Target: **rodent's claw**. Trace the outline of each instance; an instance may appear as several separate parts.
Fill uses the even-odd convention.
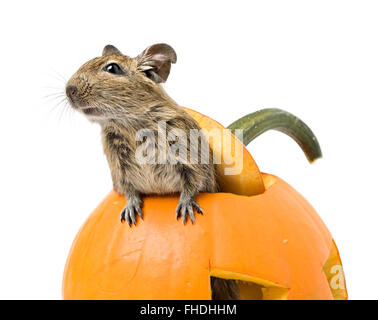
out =
[[[125,217],[124,208],[121,212],[121,220],[120,218],[121,223],[124,223],[125,221]]]
[[[181,216],[182,216],[183,224],[186,224],[187,218],[187,214],[189,214],[189,217],[193,225],[195,220],[193,208],[194,207],[199,214],[203,214],[203,212],[201,208],[196,202],[192,200],[188,202],[185,202],[180,200],[176,209],[176,219],[177,219]]]
[[[203,212],[200,206],[199,206],[194,200],[192,204],[193,206],[199,214],[203,215]]]
[[[187,207],[188,213],[189,211],[189,216],[192,223],[193,224],[195,219],[194,216],[193,208],[192,205],[190,205]]]
[[[141,209],[140,206],[136,206],[136,210],[139,217],[143,220],[143,214]]]
[[[121,212],[121,222],[126,221],[131,228],[131,226],[133,223],[135,226],[137,221],[135,213],[137,213],[140,218],[143,219],[143,215],[141,209],[139,205],[126,205],[126,206]]]
[[[182,221],[185,226],[187,219],[187,206],[185,205],[184,204],[181,208],[181,211]]]
[[[140,204],[134,206],[134,209],[140,218],[143,220],[143,214],[141,208],[143,204],[142,202],[142,204],[138,205]]]

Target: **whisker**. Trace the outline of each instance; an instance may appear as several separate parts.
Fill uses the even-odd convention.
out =
[[[51,69],[53,73],[54,71],[55,75],[51,75],[56,78],[55,79],[64,83],[68,82],[67,81],[63,75],[57,71],[53,69]]]
[[[65,97],[61,99],[52,107],[53,108],[49,111],[51,112],[55,112],[58,108],[60,108],[63,103],[66,105],[68,103],[66,99],[66,97]]]
[[[64,91],[64,87],[66,86],[61,86],[57,87],[53,86],[44,86],[41,88],[45,89],[49,89],[58,90],[63,92]]]
[[[66,96],[65,95],[65,93],[61,92],[56,92],[54,93],[48,94],[43,96],[43,98],[56,97]]]
[[[48,106],[46,107],[51,107],[51,105],[54,107],[59,104],[67,98],[64,96],[55,96],[57,97],[44,98],[44,99],[46,103],[44,104]]]

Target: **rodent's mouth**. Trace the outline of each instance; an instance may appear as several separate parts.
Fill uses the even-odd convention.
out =
[[[99,116],[103,114],[103,113],[99,108],[95,107],[80,107],[82,108],[77,108],[86,115],[95,116]]]
[[[81,101],[76,98],[74,98],[68,95],[66,95],[68,101],[72,108],[76,109],[80,109],[81,107],[80,102]]]
[[[86,115],[91,116],[99,116],[103,114],[103,113],[100,109],[100,108],[95,107],[84,104],[78,99],[73,99],[69,96],[67,97],[70,104],[74,109],[79,111]]]

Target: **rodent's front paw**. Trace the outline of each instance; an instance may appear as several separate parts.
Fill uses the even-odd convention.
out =
[[[135,213],[137,213],[142,220],[143,220],[143,215],[142,213],[140,204],[130,203],[131,204],[127,204],[123,210],[121,212],[121,222],[122,222],[126,221],[130,227],[132,223],[133,224],[136,225],[136,221],[137,221]]]
[[[180,199],[177,207],[176,210],[176,219],[178,219],[181,215],[184,224],[186,223],[187,215],[188,213],[190,219],[193,225],[195,219],[194,217],[194,213],[193,209],[194,207],[199,214],[203,214],[203,212],[200,206],[193,200],[185,201],[181,200]]]

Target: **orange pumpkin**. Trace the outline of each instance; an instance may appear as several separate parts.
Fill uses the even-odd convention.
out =
[[[210,276],[229,279],[238,279],[242,298],[247,299],[328,299],[347,297],[341,268],[332,274],[333,267],[341,265],[331,234],[309,203],[295,190],[279,178],[269,175],[263,175],[267,189],[263,194],[255,196],[241,196],[227,193],[199,194],[198,201],[206,214],[197,216],[195,224],[184,225],[175,219],[174,213],[178,197],[146,197],[144,204],[144,220],[138,222],[136,227],[131,228],[119,222],[119,213],[125,204],[125,198],[112,191],[92,214],[81,229],[73,244],[65,271],[63,286],[63,299],[211,299]],[[331,286],[332,280],[337,286]]]
[[[309,203],[289,185],[277,177],[267,174],[261,174],[249,153],[244,148],[244,170],[238,177],[222,176],[223,182],[232,193],[199,194],[197,200],[204,211],[204,216],[197,215],[195,224],[184,225],[176,220],[174,212],[178,201],[178,196],[149,196],[144,199],[144,219],[131,228],[119,222],[119,213],[125,204],[125,198],[112,191],[89,217],[75,239],[66,264],[63,283],[63,299],[211,299],[210,277],[214,277],[237,280],[242,299],[346,299],[347,295],[342,267],[336,246],[329,231]],[[189,110],[202,127],[222,126],[211,119]]]

